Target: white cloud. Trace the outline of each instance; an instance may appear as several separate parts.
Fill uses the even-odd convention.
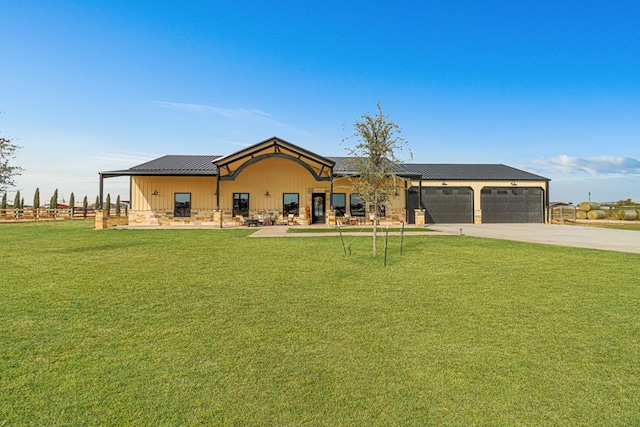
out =
[[[206,112],[226,118],[237,120],[252,121],[272,120],[270,114],[257,109],[231,108],[216,107],[204,104],[199,104],[179,103],[160,101],[152,101],[156,104],[164,108],[181,111],[198,112]]]
[[[614,156],[602,156],[586,158],[582,158],[565,155],[560,155],[549,159],[540,158],[533,161],[538,167],[540,173],[556,173],[564,175],[588,175],[594,177],[612,175],[640,175],[640,160],[628,157]]]

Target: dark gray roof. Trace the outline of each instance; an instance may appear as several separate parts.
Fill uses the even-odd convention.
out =
[[[355,170],[350,169],[348,163],[349,157],[327,157],[336,163],[334,167],[334,174],[343,175],[350,175],[357,174]],[[398,164],[395,169],[396,175],[404,177],[413,177],[418,178],[419,174],[416,172],[407,169],[406,164]]]
[[[101,172],[102,176],[135,175],[162,175],[205,176],[207,175],[214,176],[218,174],[217,167],[211,162],[222,156],[212,155],[166,155],[164,156],[136,166],[129,168],[131,169],[117,171]]]
[[[424,180],[549,180],[547,178],[505,165],[501,164],[414,164],[409,163],[403,164],[404,168],[411,172],[418,173]]]
[[[549,180],[547,178],[502,164],[432,164],[404,163],[397,165],[396,172],[398,176],[420,178],[427,180]],[[212,162],[222,156],[210,155],[167,155],[139,165],[126,170],[102,172],[103,177],[129,175],[154,175],[211,176],[218,174],[217,168]],[[348,170],[346,164],[348,157],[326,157],[335,162],[334,174],[342,175],[355,174],[354,170]]]

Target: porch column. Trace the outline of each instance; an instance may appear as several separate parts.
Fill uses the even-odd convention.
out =
[[[103,205],[103,191],[104,183],[103,185],[104,178],[102,174],[100,172],[99,177],[100,175],[99,190],[99,207],[94,207],[94,210],[99,209],[97,208],[102,209]]]

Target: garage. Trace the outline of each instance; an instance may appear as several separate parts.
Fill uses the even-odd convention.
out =
[[[482,223],[540,223],[544,222],[544,210],[543,189],[536,187],[484,187],[481,191]]]
[[[473,223],[473,191],[467,187],[444,187],[440,188],[428,187],[422,187],[422,203],[425,210],[425,223]],[[418,208],[419,200],[418,195],[420,190],[416,187],[412,187],[409,191],[408,203],[410,208],[409,211],[410,216],[413,215],[413,210]]]

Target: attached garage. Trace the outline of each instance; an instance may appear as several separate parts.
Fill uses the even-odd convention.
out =
[[[421,179],[411,179],[407,189],[407,218],[410,223],[479,223],[544,223],[548,201],[549,179],[532,173],[501,164],[403,164],[403,170],[418,175]]]
[[[473,216],[474,212],[473,201],[473,189],[466,187],[427,187],[422,189],[422,207],[425,211],[425,223],[473,223]],[[409,192],[408,200],[410,213],[419,206],[419,188],[412,187]]]
[[[481,190],[482,223],[544,223],[544,202],[542,189],[538,187],[486,187]]]

